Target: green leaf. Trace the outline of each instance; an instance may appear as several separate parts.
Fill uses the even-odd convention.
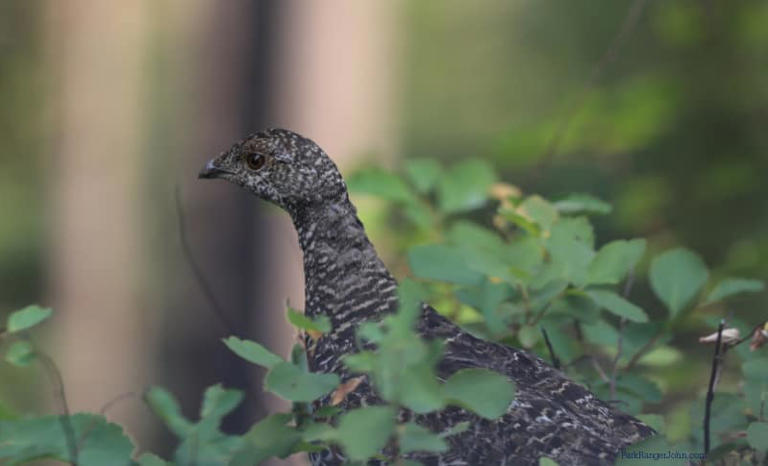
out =
[[[541,340],[543,336],[538,328],[531,326],[527,325],[520,328],[517,334],[517,337],[519,341],[521,346],[528,349],[533,347],[537,342]]]
[[[352,192],[361,193],[380,197],[386,200],[397,202],[409,202],[414,199],[414,195],[403,180],[396,175],[379,169],[366,169],[352,174],[347,180],[348,189]]]
[[[558,466],[558,463],[551,459],[546,457],[540,457],[539,460],[539,466]]]
[[[329,424],[322,422],[312,422],[305,426],[304,426],[301,434],[304,441],[309,442],[319,442],[317,441],[325,442],[334,441],[339,437],[336,429]]]
[[[425,363],[410,366],[403,371],[402,383],[409,388],[400,392],[400,402],[406,407],[417,413],[423,414],[441,409],[445,404],[442,393],[442,387],[436,378],[431,366],[425,362]]]
[[[428,193],[435,185],[440,178],[442,173],[442,168],[438,162],[434,159],[428,159],[421,158],[417,159],[408,159],[405,163],[405,172],[411,182],[420,193]]]
[[[617,284],[626,276],[629,271],[633,269],[644,253],[646,248],[646,241],[643,239],[636,239],[632,240],[619,240],[611,242],[603,246],[596,254],[589,266],[587,276],[586,284]]]
[[[525,199],[516,210],[517,213],[531,220],[545,230],[549,230],[558,218],[558,212],[554,205],[537,195],[532,195]]]
[[[768,399],[768,381],[752,378],[745,378],[743,386],[743,391],[745,396],[745,400],[753,413],[758,413],[762,410],[765,411],[765,404]]]
[[[200,425],[208,424],[213,428],[217,427],[225,415],[231,412],[239,405],[243,398],[243,394],[240,390],[232,389],[224,389],[219,383],[206,389],[204,395],[200,413],[201,420]]]
[[[699,256],[688,250],[680,248],[664,252],[652,261],[650,269],[650,278],[652,289],[660,300],[665,304],[673,318],[679,314],[694,298],[707,280],[708,276],[708,271],[706,266]]]
[[[586,294],[595,301],[599,306],[620,317],[636,322],[647,322],[648,318],[645,312],[640,308],[612,291],[606,290],[588,290]]]
[[[231,336],[222,340],[227,347],[239,356],[244,359],[255,364],[268,368],[270,368],[278,364],[285,362],[285,360],[270,351],[258,343],[248,340],[243,340],[235,336]]]
[[[564,314],[568,321],[575,319],[584,324],[592,324],[601,318],[600,308],[594,301],[583,293],[577,294],[573,293],[569,293],[556,300],[552,301],[551,310],[546,314],[551,315]]]
[[[371,351],[359,351],[361,352],[346,355],[343,359],[346,366],[354,372],[371,372],[375,369],[377,358],[375,353]]]
[[[22,331],[37,325],[41,322],[50,317],[52,313],[52,309],[48,308],[43,308],[37,305],[31,305],[10,314],[7,323],[7,331],[10,333],[14,333]]]
[[[602,319],[590,324],[583,324],[581,327],[587,341],[594,344],[609,346],[615,346],[618,339],[618,332],[614,327],[604,320]]]
[[[474,209],[484,204],[488,198],[488,189],[496,181],[496,175],[488,163],[481,159],[471,159],[452,166],[440,179],[437,186],[439,209],[445,213],[454,213]]]
[[[673,365],[683,359],[683,355],[678,349],[665,345],[660,345],[646,354],[639,359],[639,363],[647,366],[662,367]]]
[[[423,287],[418,283],[408,278],[406,278],[400,282],[397,290],[398,296],[398,313],[403,319],[403,326],[409,330],[421,311],[422,302],[427,298],[427,294]]]
[[[448,450],[448,445],[442,437],[419,425],[414,423],[407,423],[400,427],[399,438],[400,451],[404,454],[417,451],[424,452],[443,452]]]
[[[732,393],[716,392],[711,407],[710,427],[711,429],[711,447],[715,448],[726,441],[726,437],[731,435],[732,432],[744,430],[747,418],[744,411],[745,405],[743,398],[737,393]],[[702,426],[704,415],[704,411],[698,403],[690,404],[689,410],[691,418],[691,424],[695,426]],[[689,433],[700,445],[703,440],[703,429],[699,428],[695,428]]]
[[[560,213],[567,214],[575,214],[579,213],[590,214],[597,214],[602,215],[610,213],[612,209],[611,205],[606,202],[588,194],[575,193],[567,196],[555,202],[554,205]]]
[[[745,378],[757,381],[768,383],[768,357],[761,357],[757,358],[751,359],[743,364],[742,368]]]
[[[708,295],[704,303],[707,304],[715,302],[736,294],[748,292],[752,293],[762,291],[765,287],[764,282],[759,280],[738,278],[727,278],[718,283],[712,291]]]
[[[464,407],[487,419],[495,419],[504,414],[515,396],[515,385],[503,375],[486,369],[462,369],[453,374],[444,384],[444,393],[451,403]]]
[[[295,446],[301,441],[301,434],[294,428],[286,425],[293,417],[289,414],[280,413],[271,415],[254,424],[243,437],[243,444],[233,457],[228,466],[248,466],[257,465],[272,457],[284,458],[293,453]]]
[[[392,434],[395,423],[395,408],[388,406],[371,406],[350,411],[340,418],[338,430],[338,440],[351,460],[364,460],[376,454],[383,449]]]
[[[572,335],[573,325],[563,320],[561,316],[553,316],[542,319],[539,330],[545,330],[552,346],[555,354],[563,364],[567,364],[583,354],[583,343],[577,341]],[[552,358],[547,353],[547,360]]]
[[[654,340],[658,344],[666,344],[671,338],[671,333],[663,331],[664,323],[658,321],[654,322],[642,323],[627,322],[623,330],[623,354],[622,358],[627,357],[626,362],[638,351],[646,345],[650,340]]]
[[[271,368],[265,379],[265,388],[286,400],[297,402],[310,402],[326,394],[338,386],[340,382],[339,377],[335,374],[316,373],[306,372],[297,366],[283,361]]]
[[[6,353],[5,356],[6,361],[16,366],[21,367],[28,366],[35,358],[34,348],[30,342],[23,340],[13,343]]]
[[[443,281],[465,285],[472,285],[479,284],[483,278],[482,274],[468,268],[461,252],[447,245],[429,244],[427,245],[418,245],[411,248],[408,253],[409,264],[412,272],[415,276],[427,279]]]
[[[0,463],[5,465],[7,460],[12,464],[21,464],[29,461],[40,460],[48,458],[71,463],[70,448],[61,416],[46,416],[36,418],[5,421],[0,421]],[[119,425],[107,422],[103,416],[91,414],[79,413],[68,418],[77,447],[77,466],[128,466],[132,464],[131,455],[134,447]]]
[[[183,416],[178,402],[172,394],[163,388],[157,387],[151,387],[145,394],[144,398],[150,408],[166,425],[177,437],[183,438],[189,435],[194,425]]]
[[[239,450],[242,444],[242,437],[224,435],[220,430],[220,424],[224,416],[236,408],[242,398],[242,393],[238,390],[225,389],[219,385],[214,385],[206,389],[200,412],[200,420],[196,423],[189,421],[181,414],[178,402],[170,393],[160,388],[153,387],[145,395],[145,399],[150,407],[164,422],[173,433],[180,439],[180,443],[175,452],[173,462],[177,464],[226,464],[235,452]]]
[[[330,319],[326,316],[322,315],[314,319],[309,317],[303,313],[291,308],[288,308],[287,317],[290,323],[294,326],[301,329],[323,333],[328,333],[331,329]]]
[[[617,380],[617,386],[622,389],[628,392],[631,392],[639,396],[644,402],[657,403],[661,401],[662,397],[662,393],[656,383],[650,380],[633,373],[622,373]]]
[[[750,446],[761,452],[768,450],[768,422],[752,422],[747,429],[747,439]]]
[[[551,269],[554,273],[546,279],[559,278],[565,279],[577,285],[583,284],[586,280],[587,274],[587,268],[595,255],[592,244],[594,240],[591,225],[582,217],[563,219],[555,223],[550,230],[551,234],[546,241],[546,247],[551,257]]]
[[[664,434],[666,431],[666,425],[665,421],[664,416],[657,414],[640,414],[635,416],[644,423],[652,428],[660,434]]]
[[[485,278],[479,286],[466,288],[457,291],[456,294],[460,301],[482,312],[485,319],[485,323],[491,333],[495,336],[500,336],[508,332],[508,328],[507,324],[508,316],[504,315],[500,310],[500,306],[510,295],[510,288],[507,284],[501,283],[493,283]]]

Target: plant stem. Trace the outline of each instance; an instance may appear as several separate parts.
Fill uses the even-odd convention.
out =
[[[714,392],[719,370],[721,357],[721,349],[722,333],[725,325],[725,321],[723,318],[719,323],[710,377],[705,404],[705,411],[703,423],[704,435],[704,455],[708,454],[710,449],[710,431],[711,407],[714,397]]]
[[[545,328],[541,327],[540,329],[544,338],[547,347],[551,358],[553,367],[556,369],[560,369],[560,360],[556,355],[549,338]]]
[[[74,428],[72,424],[64,387],[62,375],[54,361],[45,353],[35,348],[35,354],[43,365],[46,373],[49,377],[53,386],[53,395],[59,407],[61,413],[58,417],[63,429],[71,463],[75,466],[77,466],[79,461],[78,457],[79,453]]]

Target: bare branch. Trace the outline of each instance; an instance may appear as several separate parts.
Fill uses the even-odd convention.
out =
[[[620,321],[617,340],[617,352],[611,363],[611,372],[609,385],[610,389],[610,399],[616,399],[616,382],[618,371],[619,361],[622,355],[623,345],[623,333],[626,323],[626,319],[622,318]]]
[[[660,339],[664,332],[661,330],[655,335],[647,341],[632,357],[627,364],[623,369],[623,370],[627,371],[632,369],[638,362],[653,346],[656,342]]]
[[[126,399],[139,396],[134,392],[128,392],[117,395],[102,406],[98,413],[104,416],[108,410],[118,403]],[[94,418],[83,431],[78,442],[78,449],[82,449],[83,446],[88,437],[91,433],[98,422],[98,418]]]
[[[600,377],[604,382],[609,382],[610,380],[606,373],[602,367],[594,356],[590,356],[589,359]]]
[[[575,117],[583,107],[591,91],[608,66],[614,62],[618,56],[619,52],[635,29],[648,0],[635,0],[630,6],[618,32],[601,58],[593,67],[589,77],[556,128],[549,142],[545,153],[534,172],[540,173],[548,166],[557,155],[559,148]]]
[[[622,356],[623,350],[623,333],[627,320],[624,318],[620,319],[617,341],[617,351],[611,365],[611,373],[609,386],[610,388],[610,399],[616,399],[616,382],[618,374],[618,369],[619,361]],[[625,299],[629,297],[634,283],[635,274],[634,267],[629,271],[623,290],[623,296]]]
[[[547,347],[551,358],[553,367],[556,369],[560,369],[560,361],[558,357],[557,357],[553,348],[550,340],[546,331],[544,327],[541,327],[540,329],[544,338]]]
[[[58,417],[63,429],[70,459],[73,465],[78,465],[79,452],[74,429],[71,419],[65,392],[62,375],[54,361],[45,353],[37,348],[35,348],[35,354],[41,363],[53,386],[52,394],[61,414]]]
[[[177,185],[175,191],[175,199],[178,222],[180,240],[185,259],[193,274],[200,288],[208,302],[212,310],[222,326],[230,335],[240,335],[235,331],[235,327],[229,319],[216,297],[207,279],[195,259],[187,239],[186,232],[186,226],[179,185]]]
[[[703,423],[704,437],[704,451],[705,455],[709,453],[710,447],[710,429],[711,407],[714,397],[715,386],[718,378],[721,365],[720,363],[722,358],[721,347],[722,332],[726,321],[722,319],[718,327],[717,341],[716,341],[710,377],[705,404],[705,411]]]

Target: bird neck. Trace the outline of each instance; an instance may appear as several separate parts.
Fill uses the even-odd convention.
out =
[[[300,207],[290,210],[303,253],[306,290],[305,312],[311,316],[328,315],[335,330],[355,327],[357,322],[374,319],[382,314],[394,310],[397,302],[396,282],[378,256],[367,236],[354,208],[345,191],[337,201]]]

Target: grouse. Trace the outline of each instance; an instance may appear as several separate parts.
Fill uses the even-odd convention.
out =
[[[264,200],[275,204],[290,214],[302,248],[306,298],[305,313],[312,317],[325,314],[330,320],[333,329],[318,340],[308,362],[311,371],[339,374],[343,382],[352,377],[342,362],[344,355],[359,351],[354,333],[361,323],[380,319],[397,308],[397,283],[375,251],[349,198],[345,183],[335,164],[318,145],[309,139],[286,129],[268,129],[249,136],[207,163],[199,174],[199,178],[222,178],[242,187]],[[417,325],[418,334],[427,339],[441,338],[445,343],[443,358],[437,368],[438,377],[445,378],[463,368],[484,368],[504,374],[516,383],[517,395],[503,416],[495,420],[488,420],[455,406],[425,415],[410,413],[410,418],[434,432],[444,432],[459,423],[469,421],[470,428],[447,438],[449,450],[442,453],[414,453],[408,457],[426,465],[538,465],[540,456],[551,458],[561,465],[611,465],[622,447],[654,434],[653,430],[638,420],[613,408],[539,358],[525,351],[476,338],[423,303]],[[367,379],[343,401],[346,409],[380,402]],[[345,460],[342,451],[331,449],[309,455],[313,465],[341,465]]]

